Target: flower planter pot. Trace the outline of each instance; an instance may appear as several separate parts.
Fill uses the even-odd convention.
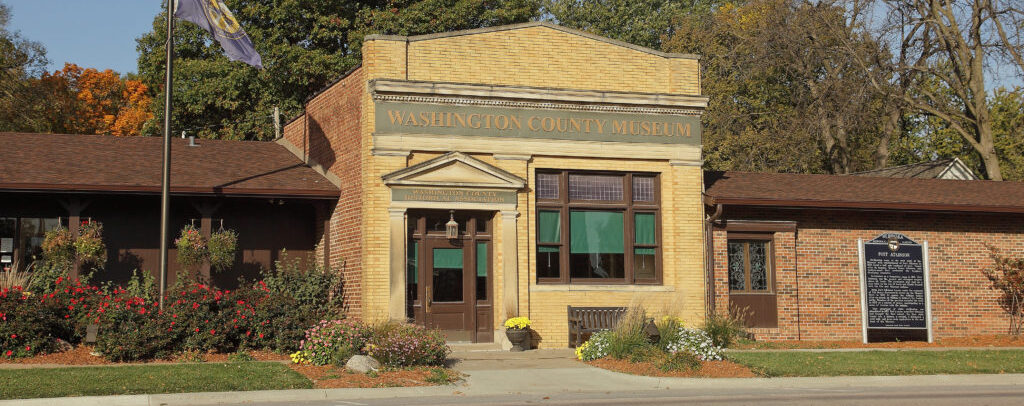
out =
[[[511,351],[523,351],[530,348],[530,334],[528,329],[506,329],[506,335],[512,345]]]

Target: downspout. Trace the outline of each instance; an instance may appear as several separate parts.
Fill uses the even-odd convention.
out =
[[[802,320],[801,315],[800,294],[799,275],[799,248],[798,250],[799,242],[799,227],[794,228],[794,278],[796,290],[796,309],[797,331],[797,340],[802,341],[801,332],[801,324]]]
[[[716,312],[716,300],[714,270],[715,265],[714,258],[714,243],[713,224],[721,218],[723,211],[723,204],[715,204],[713,198],[705,195],[705,205],[715,205],[715,212],[705,218],[705,276],[707,289],[706,292],[706,317],[712,317]]]

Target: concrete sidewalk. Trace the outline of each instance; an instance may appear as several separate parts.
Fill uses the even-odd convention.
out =
[[[229,403],[243,403],[321,401],[329,400],[348,401],[363,399],[408,398],[533,394],[544,395],[567,393],[635,391],[678,389],[781,388],[811,391],[825,389],[887,386],[892,387],[910,386],[943,387],[955,382],[962,385],[991,386],[1003,385],[1024,386],[1024,374],[982,375],[959,375],[804,378],[739,378],[715,379],[643,377],[618,373],[591,367],[573,360],[571,350],[537,350],[523,353],[497,352],[459,352],[452,355],[456,360],[453,367],[467,375],[464,381],[454,385],[431,387],[352,389],[325,389],[199,393],[89,397],[0,401],[0,405],[73,405],[150,406],[209,405]]]

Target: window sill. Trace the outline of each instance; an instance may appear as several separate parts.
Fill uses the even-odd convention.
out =
[[[576,284],[545,285],[530,284],[530,292],[559,292],[582,291],[626,292],[673,292],[676,290],[674,286],[654,285],[598,285]]]

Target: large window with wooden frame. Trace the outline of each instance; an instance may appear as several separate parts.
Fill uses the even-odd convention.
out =
[[[538,283],[617,283],[658,284],[661,280],[660,203],[659,179],[658,174],[646,173],[598,172],[539,170],[536,174],[536,198],[537,241],[536,264]]]

